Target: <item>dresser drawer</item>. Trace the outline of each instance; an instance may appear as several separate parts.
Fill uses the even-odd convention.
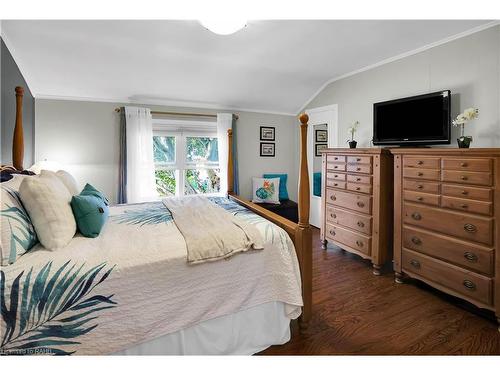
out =
[[[443,196],[441,199],[441,206],[447,208],[453,209],[466,212],[482,214],[487,215],[491,215],[493,211],[493,207],[492,203],[467,199]]]
[[[405,190],[409,190],[422,192],[435,194],[439,194],[439,183],[437,182],[422,181],[416,180],[404,179],[403,185]]]
[[[355,175],[349,175],[351,174],[347,175],[347,181],[349,182],[367,184],[372,184],[372,178],[371,176]]]
[[[345,227],[347,227],[367,235],[371,235],[372,222],[372,218],[369,216],[361,215],[352,213],[333,206],[328,206],[326,210],[326,219],[328,223],[335,224],[339,224]]]
[[[363,254],[370,255],[371,249],[371,237],[366,236],[338,226],[337,225],[327,224],[326,227],[326,233],[327,237],[342,244],[344,244],[354,249],[363,253]]]
[[[346,162],[346,156],[340,155],[327,155],[327,162],[329,163],[333,162],[333,163],[337,162],[344,163]]]
[[[403,226],[402,241],[403,247],[438,258],[475,271],[490,275],[493,275],[494,257],[494,250],[486,247],[435,233],[425,230]]]
[[[458,170],[463,171],[486,172],[492,172],[492,159],[474,159],[452,158],[442,158],[442,170]]]
[[[347,163],[351,164],[355,164],[359,163],[360,164],[371,164],[371,156],[348,156],[347,159]]]
[[[474,172],[460,171],[442,170],[442,181],[449,182],[458,182],[468,184],[491,186],[492,184],[492,174],[485,172]]]
[[[425,279],[450,289],[463,296],[488,305],[492,305],[492,294],[493,284],[492,279],[486,277],[444,262],[434,258],[411,251],[412,250],[402,249],[402,266],[404,271],[417,275],[419,275]]]
[[[327,180],[326,186],[329,187],[341,189],[346,189],[346,182],[344,182],[333,180]]]
[[[406,167],[414,167],[430,169],[439,169],[440,167],[440,158],[428,157],[407,157],[405,156],[403,160],[403,166]]]
[[[347,182],[347,190],[364,193],[369,194],[373,193],[372,192],[372,186],[370,185],[354,183]]]
[[[327,172],[327,179],[329,179],[339,181],[346,181],[346,174],[340,173],[331,172]]]
[[[432,194],[410,191],[406,191],[405,189],[404,194],[404,200],[414,202],[430,205],[437,206],[439,206],[440,195]]]
[[[326,202],[334,205],[357,211],[363,213],[367,214],[371,214],[372,197],[365,195],[363,195],[335,190],[328,189],[327,192]]]
[[[442,191],[442,195],[458,197],[472,199],[487,201],[492,201],[493,192],[492,189],[474,187],[466,186],[454,185],[442,184],[441,191]]]
[[[346,164],[344,163],[331,163],[327,162],[327,169],[331,171],[346,171]]]
[[[372,168],[371,164],[347,164],[347,171],[351,172],[360,173],[371,174],[372,172]]]
[[[423,206],[405,202],[403,205],[403,222],[412,225],[433,230],[453,236],[489,245],[493,244],[493,219],[489,218],[483,218],[463,213],[459,213],[437,208]]]
[[[438,170],[433,169],[411,168],[404,168],[403,171],[403,176],[406,178],[427,179],[425,180],[439,180],[440,178],[440,171]]]

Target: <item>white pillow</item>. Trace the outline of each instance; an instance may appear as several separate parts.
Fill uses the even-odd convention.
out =
[[[280,178],[266,178],[252,177],[253,189],[253,197],[252,201],[256,203],[267,203],[280,204],[279,197],[279,188]]]
[[[53,172],[32,178],[25,178],[22,182],[19,189],[19,195],[23,204],[31,219],[40,242],[44,247],[50,250],[54,250],[65,247],[71,240],[75,234],[76,230],[76,224],[70,203],[72,196],[68,190],[58,177],[53,175]]]
[[[72,196],[80,194],[81,191],[76,180],[69,172],[62,170],[55,172],[47,170],[42,170],[40,176],[43,177],[56,177],[60,179]]]

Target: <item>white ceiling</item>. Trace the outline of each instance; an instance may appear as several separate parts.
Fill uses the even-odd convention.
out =
[[[456,20],[339,21],[250,21],[246,28],[230,36],[218,36],[205,29],[196,21],[2,21],[2,33],[35,97],[51,97],[233,109],[296,114],[324,84],[335,78],[405,53],[415,50],[485,25],[490,21]]]

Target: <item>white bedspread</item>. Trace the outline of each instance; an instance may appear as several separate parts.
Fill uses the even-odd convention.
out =
[[[193,325],[200,322],[273,301],[286,303],[286,313],[292,320],[300,315],[302,303],[299,268],[293,245],[288,235],[279,227],[223,198],[216,198],[217,203],[246,221],[255,225],[264,239],[264,250],[238,254],[226,260],[193,265],[186,263],[186,245],[183,237],[172,221],[170,214],[161,202],[111,207],[110,219],[99,237],[94,239],[78,236],[64,249],[52,252],[38,246],[11,265],[2,269],[2,280],[6,309],[1,324],[2,343],[0,349],[6,354],[36,349],[53,354],[104,354],[116,352],[137,344]],[[12,300],[17,300],[17,307],[13,305]]]

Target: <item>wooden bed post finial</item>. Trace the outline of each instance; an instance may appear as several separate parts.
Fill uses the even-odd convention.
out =
[[[18,170],[23,170],[24,147],[23,124],[22,111],[23,113],[23,99],[24,91],[23,87],[18,86],[15,88],[16,98],[16,117],[13,138],[12,159],[14,167]]]
[[[234,178],[233,171],[234,173],[233,160],[233,140],[232,129],[228,129],[227,131],[228,137],[228,164],[227,177],[228,195],[232,195],[234,192]]]

